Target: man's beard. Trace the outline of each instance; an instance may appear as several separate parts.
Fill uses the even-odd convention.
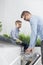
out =
[[[27,19],[23,18],[25,19],[24,20],[29,21],[31,20]]]
[[[28,18],[26,21],[30,21]]]

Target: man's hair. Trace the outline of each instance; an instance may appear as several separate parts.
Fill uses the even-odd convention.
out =
[[[15,24],[18,23],[22,23],[22,21],[18,20],[17,21],[16,19]]]
[[[31,14],[29,11],[23,11],[21,15],[21,18],[23,18],[23,17],[26,13]]]

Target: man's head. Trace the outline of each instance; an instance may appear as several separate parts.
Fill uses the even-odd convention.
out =
[[[21,19],[22,18],[27,21],[30,21],[31,13],[28,11],[23,11],[21,15]]]
[[[18,19],[15,23],[15,24],[17,28],[21,28],[22,22],[19,20]]]

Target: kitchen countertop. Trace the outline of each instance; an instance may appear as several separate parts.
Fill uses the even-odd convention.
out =
[[[0,46],[22,46],[18,44],[17,44],[15,40],[11,38],[3,37],[5,36],[0,36]]]
[[[11,39],[5,38],[0,38],[0,65],[20,65],[21,63],[21,59],[20,61],[21,54],[20,56],[21,52],[21,48],[19,44],[18,46],[14,41],[14,45],[13,42],[12,43]]]

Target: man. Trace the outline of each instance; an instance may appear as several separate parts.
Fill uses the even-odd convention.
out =
[[[27,50],[25,51],[28,53],[30,53],[33,49],[36,43],[37,37],[39,34],[42,42],[41,43],[41,47],[42,59],[42,65],[43,63],[43,20],[38,17],[33,15],[28,11],[23,11],[21,15],[21,19],[22,18],[27,21],[30,22],[31,28],[31,35],[30,40],[30,44]]]
[[[24,46],[24,51],[28,48],[28,44],[23,43],[20,39],[19,41],[19,33],[22,23],[20,20],[17,20],[15,23],[15,29],[11,31],[11,37],[19,44],[23,46]]]

